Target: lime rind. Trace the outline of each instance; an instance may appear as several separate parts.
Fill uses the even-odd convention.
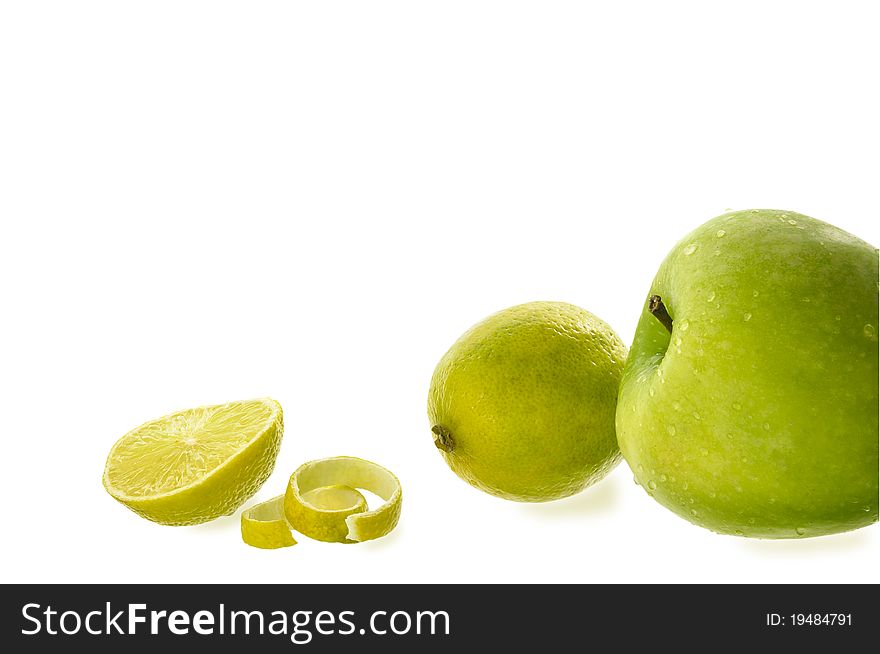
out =
[[[280,495],[272,499],[255,505],[241,513],[241,534],[244,542],[254,547],[265,549],[274,549],[286,547],[298,544],[291,532],[284,514],[284,495]]]
[[[326,542],[352,543],[375,539],[388,534],[398,524],[402,502],[402,492],[399,480],[390,471],[375,463],[354,457],[333,457],[304,463],[291,476],[285,496],[284,507],[288,522],[298,531],[309,537]],[[352,504],[338,508],[325,508],[327,504],[315,499],[326,489],[336,487],[336,493],[347,492],[359,488],[373,493],[386,501],[373,511],[366,510],[366,505]]]
[[[326,512],[346,512],[357,513],[369,511],[366,498],[356,489],[343,484],[333,485],[316,488],[303,494],[304,502],[314,508]]]

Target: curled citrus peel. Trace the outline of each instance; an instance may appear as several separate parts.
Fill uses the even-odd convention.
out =
[[[369,461],[353,457],[333,457],[305,463],[292,474],[285,494],[253,507],[242,514],[242,536],[245,542],[256,547],[275,548],[296,544],[289,532],[291,528],[313,539],[328,542],[353,543],[379,538],[393,530],[399,520],[402,498],[401,486],[397,478],[385,468]],[[371,511],[358,488],[366,490],[382,498],[385,503]]]
[[[241,515],[241,531],[244,542],[252,546],[265,549],[273,549],[295,545],[297,541],[293,537],[285,517],[283,508],[284,496],[280,495],[272,499],[255,505],[244,511]]]

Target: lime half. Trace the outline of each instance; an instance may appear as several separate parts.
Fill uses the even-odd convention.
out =
[[[283,416],[280,404],[272,399],[265,398],[185,410],[146,423],[124,435],[113,447],[108,455],[103,478],[104,486],[111,496],[144,518],[166,525],[188,525],[202,523],[233,512],[259,489],[273,470],[283,434]]]

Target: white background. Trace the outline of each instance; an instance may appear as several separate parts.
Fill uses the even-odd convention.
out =
[[[780,207],[819,217],[879,244],[880,115],[876,2],[700,2],[174,2],[5,2],[0,10],[0,396],[2,400],[2,581],[511,582],[880,582],[880,528],[798,542],[753,541],[716,535],[677,518],[638,489],[624,463],[606,480],[575,498],[544,505],[521,505],[484,495],[456,478],[433,447],[424,406],[434,363],[465,328],[497,309],[535,299],[568,300],[601,316],[630,343],[646,289],[666,252],[685,232],[729,208]],[[255,500],[281,493],[291,471],[307,459],[347,453],[375,460],[399,474],[406,500],[399,528],[384,540],[353,546],[309,542],[279,552],[251,549],[240,541],[238,515],[195,528],[166,528],[142,520],[111,499],[100,484],[106,454],[117,438],[141,422],[181,408],[268,395],[285,408],[286,435],[275,472]]]

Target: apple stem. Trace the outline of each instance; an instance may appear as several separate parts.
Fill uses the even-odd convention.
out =
[[[649,298],[648,305],[648,311],[671,333],[672,331],[673,321],[659,295],[653,295]]]
[[[432,426],[431,431],[435,434],[434,443],[437,448],[448,453],[452,452],[454,445],[453,439],[450,431],[441,425],[440,424]]]

